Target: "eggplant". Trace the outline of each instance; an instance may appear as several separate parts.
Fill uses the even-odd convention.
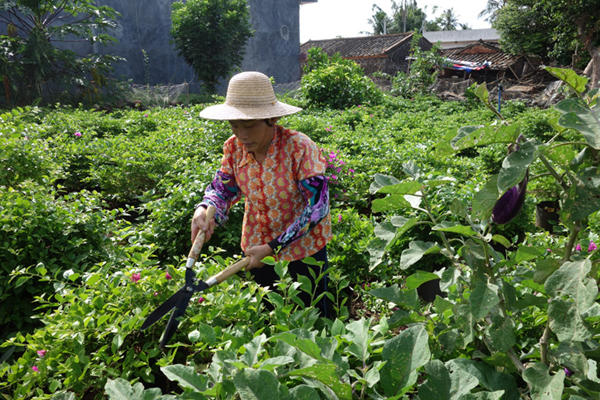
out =
[[[513,220],[520,212],[524,204],[526,196],[526,192],[528,181],[528,171],[523,180],[517,185],[511,188],[500,197],[495,204],[492,213],[492,220],[498,224],[505,224]]]
[[[529,175],[529,169],[527,169],[525,176],[521,182],[504,193],[496,202],[492,211],[492,221],[498,224],[505,224],[513,220],[519,213],[524,205]],[[522,134],[517,139],[517,144],[509,147],[509,154],[519,149],[519,144],[526,140]]]

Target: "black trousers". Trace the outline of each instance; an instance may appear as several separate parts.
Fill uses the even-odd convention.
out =
[[[317,277],[321,272],[326,271],[328,267],[327,250],[326,246],[310,257],[312,257],[318,262],[323,262],[322,267],[305,264],[302,260],[293,261],[288,264],[288,271],[293,280],[297,281],[298,275],[304,275],[312,282],[315,294],[315,298],[321,294],[327,292],[328,278],[326,273],[314,288],[315,284],[309,270],[312,269]],[[274,284],[279,278],[273,266],[266,265],[261,268],[255,268],[251,270],[255,282],[262,286],[269,286],[274,290]],[[317,305],[322,317],[331,317],[333,314],[333,308],[329,299],[324,295]],[[298,296],[308,308],[311,306],[311,295],[301,290]],[[271,303],[266,303],[268,308],[272,309]]]

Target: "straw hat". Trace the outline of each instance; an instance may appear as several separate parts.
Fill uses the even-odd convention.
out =
[[[229,83],[225,103],[218,105],[208,107],[200,112],[200,117],[215,120],[242,120],[265,119],[290,115],[301,111],[301,108],[289,105],[278,101],[275,95],[271,82],[267,76],[258,72],[242,72],[232,77]]]

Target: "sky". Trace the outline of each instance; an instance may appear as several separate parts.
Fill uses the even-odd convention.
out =
[[[391,17],[392,13],[392,0],[318,0],[318,2],[300,5],[300,42],[304,43],[309,40],[331,39],[339,36],[346,37],[364,36],[366,32],[372,32],[372,28],[368,21],[375,14],[372,10],[373,4],[377,5]],[[490,23],[478,18],[478,14],[485,9],[488,0],[417,0],[417,6],[425,11],[428,20],[432,20],[441,15],[444,10],[452,8],[460,23],[466,23],[473,29],[491,28]],[[433,14],[433,8],[437,4],[437,11]],[[397,5],[403,0],[396,0]]]

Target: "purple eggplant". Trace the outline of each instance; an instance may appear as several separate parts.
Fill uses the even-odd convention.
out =
[[[523,180],[517,185],[511,188],[506,192],[502,196],[495,204],[492,213],[492,220],[498,224],[505,224],[513,220],[521,210],[524,204],[526,196],[526,192],[528,181],[528,171]]]
[[[511,188],[506,192],[502,196],[495,204],[492,213],[492,220],[498,224],[505,224],[513,220],[521,210],[525,202],[527,185],[529,176],[529,169],[527,169],[525,176],[519,184]],[[522,134],[517,139],[517,144],[509,146],[509,154],[519,149],[519,144],[526,140]]]

